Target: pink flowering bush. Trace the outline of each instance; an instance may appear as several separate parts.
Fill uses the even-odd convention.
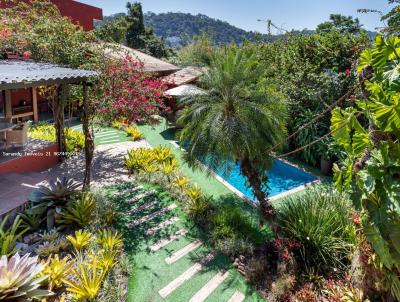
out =
[[[104,90],[104,99],[100,104],[100,112],[110,120],[121,119],[131,122],[145,122],[151,120],[152,116],[158,113],[165,108],[164,103],[165,91],[168,85],[156,79],[144,71],[142,63],[129,56],[128,56],[119,61],[111,64],[105,68],[101,81],[101,85]]]

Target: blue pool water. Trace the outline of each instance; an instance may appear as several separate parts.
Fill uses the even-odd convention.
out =
[[[268,172],[269,180],[268,178],[269,196],[271,197],[316,180],[318,178],[311,174],[305,172],[280,160],[275,160],[272,169]],[[255,201],[255,198],[251,191],[251,189],[246,186],[245,178],[240,173],[240,165],[236,164],[229,175],[225,175],[224,170],[214,171],[227,182],[234,187],[248,198]]]

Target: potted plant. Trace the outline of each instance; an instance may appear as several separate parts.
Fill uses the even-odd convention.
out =
[[[326,176],[331,175],[334,162],[338,159],[339,159],[341,151],[339,147],[335,144],[331,137],[330,138],[323,141],[318,145],[318,149],[320,156],[320,170],[322,174]]]

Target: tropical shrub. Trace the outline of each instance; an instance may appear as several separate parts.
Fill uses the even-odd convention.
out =
[[[65,251],[70,248],[70,243],[63,237],[59,237],[59,238],[53,241],[46,241],[42,244],[38,246],[36,250],[36,254],[44,258],[48,257],[52,255],[58,254]]]
[[[14,219],[13,223],[7,230],[5,226],[10,216],[5,216],[0,224],[0,249],[1,255],[10,256],[16,252],[16,246],[15,248],[16,243],[23,235],[25,233],[30,229],[24,227],[21,231],[20,229],[22,222],[19,216]]]
[[[22,221],[21,227],[25,227],[28,228],[33,231],[40,229],[40,228],[46,219],[45,214],[46,209],[44,208],[37,208],[29,207],[31,208],[27,208],[24,212],[19,214],[20,217]]]
[[[148,73],[144,72],[142,63],[128,55],[119,61],[116,61],[106,66],[103,70],[99,85],[103,91],[103,97],[101,101],[98,105],[103,118],[109,121],[124,119],[129,123],[151,121],[153,116],[159,113],[160,109],[164,108],[163,99],[167,84],[151,77]]]
[[[398,197],[399,187],[400,148],[398,141],[400,125],[399,103],[400,95],[399,89],[400,77],[398,70],[399,59],[400,37],[383,37],[378,35],[375,40],[374,47],[363,52],[360,59],[358,69],[364,94],[363,98],[355,102],[355,106],[344,109],[337,108],[332,114],[331,127],[335,141],[346,153],[346,157],[340,166],[335,166],[335,185],[340,190],[351,192],[354,206],[362,212],[361,219],[365,235],[371,244],[380,264],[378,266],[383,273],[388,290],[396,299],[400,300],[400,202]]]
[[[127,127],[123,130],[128,134],[128,136],[132,138],[133,141],[138,141],[144,138],[143,134],[140,131],[136,126],[131,125]]]
[[[69,257],[65,257],[60,259],[58,254],[53,256],[49,257],[47,261],[41,263],[45,266],[41,274],[49,277],[45,281],[48,286],[48,289],[51,290],[59,288],[63,285],[63,281],[69,274],[71,270],[73,265],[73,261]]]
[[[113,232],[110,230],[105,230],[105,229],[100,231],[97,235],[97,241],[104,250],[115,251],[119,251],[121,248],[123,244],[122,235],[117,232],[117,231]]]
[[[106,273],[99,265],[99,259],[95,255],[90,262],[83,262],[79,260],[73,268],[72,271],[72,277],[64,279],[67,289],[73,296],[76,300],[81,301],[94,301],[98,294],[103,281],[105,277]]]
[[[79,230],[75,232],[75,236],[70,235],[66,237],[69,242],[71,242],[71,243],[77,252],[81,251],[84,247],[88,246],[95,238],[94,238],[93,234],[88,231],[84,230]]]
[[[228,241],[230,241],[230,247],[239,247],[238,251],[230,251],[231,254],[236,254],[240,251],[244,250],[242,249],[244,242],[248,242],[248,252],[252,251],[252,246],[258,245],[264,242],[266,238],[266,236],[258,226],[253,225],[249,217],[245,215],[240,208],[232,206],[233,207],[224,207],[215,209],[214,214],[212,215],[210,220],[212,225],[211,232],[211,237],[217,246],[222,246]]]
[[[91,192],[83,192],[76,196],[73,200],[69,202],[66,208],[62,210],[60,214],[60,218],[57,222],[64,225],[70,226],[83,227],[88,225],[94,220],[95,216],[96,202]]]
[[[21,256],[17,253],[9,259],[4,255],[2,256],[0,262],[0,278],[1,282],[0,291],[0,300],[25,300],[32,299],[39,300],[52,294],[50,291],[39,289],[43,282],[47,279],[48,275],[39,276],[44,268],[43,264],[38,263],[38,257],[32,257],[28,254]]]
[[[56,130],[55,126],[50,124],[44,123],[40,123],[33,125],[31,125],[28,131],[28,136],[31,138],[44,140],[52,142],[56,142]],[[66,152],[76,152],[84,149],[85,143],[84,135],[82,132],[69,128],[64,128],[64,132],[66,140]]]
[[[127,155],[124,159],[125,168],[126,167],[130,173],[138,173],[142,172],[151,174],[160,170],[164,170],[167,168],[174,170],[177,164],[175,157],[169,148],[159,146],[153,149],[140,148],[134,150],[128,151]]]
[[[193,219],[196,222],[201,224],[206,222],[207,220],[207,214],[209,214],[210,206],[210,199],[212,198],[208,198],[203,195],[199,197],[194,199],[190,198],[186,201],[185,200],[184,206],[185,210],[189,217]]]
[[[35,205],[40,205],[45,204],[46,208],[50,207],[54,205],[58,206],[60,205],[64,206],[66,202],[70,199],[73,194],[77,193],[80,184],[71,179],[63,177],[62,179],[58,178],[54,181],[49,181],[47,185],[41,185],[38,189],[34,191],[30,197],[30,201]]]
[[[308,271],[313,270],[323,273],[328,273],[335,269],[343,269],[349,262],[349,257],[354,249],[356,242],[356,231],[350,219],[351,209],[349,200],[347,196],[330,190],[320,189],[314,189],[297,196],[285,199],[279,207],[278,216],[278,224],[280,227],[280,236],[297,242],[301,246],[295,252],[300,264]]]

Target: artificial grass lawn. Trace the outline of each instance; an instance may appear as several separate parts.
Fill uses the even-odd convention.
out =
[[[228,269],[230,274],[226,280],[207,298],[207,302],[216,302],[227,301],[237,289],[246,296],[245,302],[256,301],[265,301],[262,297],[246,283],[242,276],[232,267],[228,258],[220,254],[202,270],[178,288],[164,300],[159,296],[158,291],[164,287],[193,265],[213,249],[208,245],[206,235],[187,219],[186,215],[177,202],[173,200],[169,194],[158,187],[158,193],[154,196],[149,197],[130,206],[123,201],[138,194],[129,194],[129,188],[133,187],[134,183],[125,183],[121,185],[112,187],[109,192],[109,196],[118,206],[121,213],[117,226],[124,232],[126,250],[133,264],[133,273],[129,281],[129,294],[128,301],[149,302],[167,301],[180,302],[187,301],[221,269]],[[164,259],[196,239],[203,239],[204,245],[169,266]],[[179,207],[151,221],[129,229],[126,224],[169,205],[175,202]],[[190,232],[186,235],[155,252],[151,252],[148,247],[161,239],[173,234],[178,230],[184,228]],[[146,235],[145,230],[175,216],[181,218],[178,222],[153,235]],[[156,206],[137,214],[130,215],[126,214],[129,209],[142,205],[155,199],[159,201]],[[128,189],[127,194],[122,196],[113,193],[122,189]],[[155,187],[146,186],[147,191]]]

